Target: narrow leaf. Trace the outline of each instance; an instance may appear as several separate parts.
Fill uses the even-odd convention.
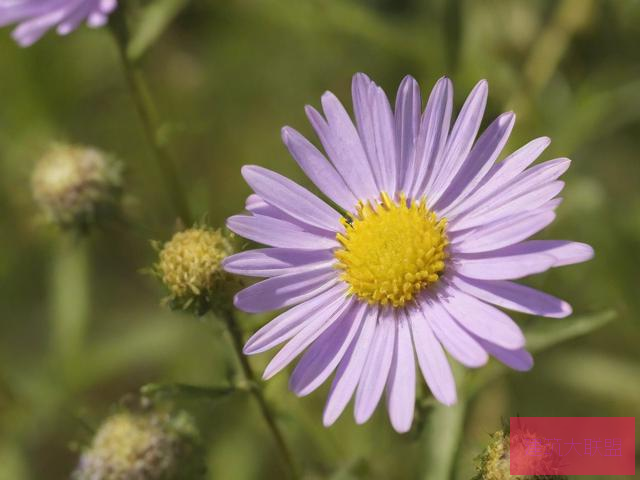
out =
[[[140,59],[164,32],[175,18],[187,4],[190,0],[159,0],[152,3],[143,10],[141,14],[136,28],[132,31],[130,43],[127,48],[127,55],[134,62]]]
[[[611,310],[601,312],[589,315],[572,317],[558,320],[542,319],[537,320],[534,324],[524,330],[525,336],[527,340],[527,349],[533,352],[538,352],[544,350],[560,343],[589,333],[603,326],[615,318],[615,312]]]

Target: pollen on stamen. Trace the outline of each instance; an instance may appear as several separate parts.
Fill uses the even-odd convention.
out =
[[[400,194],[399,202],[394,201],[386,192],[382,192],[378,203],[360,202],[355,213],[348,219],[343,220],[345,231],[336,235],[342,247],[334,253],[338,261],[337,266],[342,272],[341,278],[350,286],[348,292],[369,303],[401,307],[413,300],[420,291],[437,282],[445,268],[447,239],[445,231],[446,219],[441,219],[427,208],[425,199],[408,201],[404,194]]]

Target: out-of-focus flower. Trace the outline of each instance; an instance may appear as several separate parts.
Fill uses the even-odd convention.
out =
[[[18,24],[17,28],[13,31],[12,36],[22,47],[30,46],[38,40],[49,30],[55,27],[58,34],[66,35],[73,31],[84,21],[91,27],[100,27],[106,24],[110,13],[114,11],[117,6],[117,0],[0,0],[0,27],[12,24]]]
[[[230,278],[222,268],[221,263],[224,258],[233,253],[233,246],[231,240],[218,230],[214,230],[206,227],[195,227],[177,233],[159,249],[158,262],[154,265],[153,272],[164,284],[169,291],[169,295],[166,301],[171,308],[192,311],[198,315],[202,315],[208,311],[228,307],[231,303],[229,285]]]
[[[79,231],[85,231],[92,226],[120,213],[123,182],[122,175],[122,164],[111,156],[94,148],[61,144],[55,144],[46,153],[36,166],[32,175],[32,193],[47,220],[65,229],[73,229]]]
[[[98,430],[89,448],[81,455],[79,463],[72,476],[73,480],[193,480],[203,478],[205,471],[203,452],[198,432],[192,418],[185,412],[174,414],[163,412],[136,413],[125,411],[113,415],[105,420]]]
[[[520,328],[499,307],[546,317],[564,317],[572,313],[568,303],[511,280],[591,258],[594,251],[587,245],[570,241],[526,240],[553,222],[563,184],[558,178],[569,167],[569,159],[559,158],[528,168],[549,144],[549,138],[535,139],[499,163],[495,163],[514,125],[514,113],[502,113],[475,142],[487,100],[488,84],[481,80],[470,94],[451,129],[453,90],[449,78],[439,79],[422,114],[420,88],[411,76],[401,82],[394,112],[384,92],[364,74],[355,75],[352,86],[356,126],[333,93],[322,95],[323,116],[310,106],[306,112],[330,160],[300,134],[287,126],[282,130],[283,140],[297,163],[321,191],[344,211],[344,215],[304,188],[276,173],[257,166],[245,166],[241,173],[255,192],[246,203],[251,215],[232,216],[227,226],[239,235],[270,247],[233,255],[224,262],[227,272],[268,278],[236,294],[235,305],[246,312],[261,312],[293,306],[253,335],[244,347],[245,354],[257,354],[287,342],[265,369],[264,378],[271,378],[306,350],[290,378],[290,388],[299,396],[310,394],[336,371],[324,414],[324,425],[333,424],[355,393],[355,419],[359,424],[369,420],[386,388],[389,415],[394,428],[401,433],[410,429],[414,411],[416,380],[415,358],[434,396],[446,405],[456,403],[456,385],[444,350],[467,367],[478,367],[486,363],[490,354],[516,370],[529,370],[533,363]]]
[[[491,435],[489,443],[481,455],[476,458],[476,469],[477,473],[473,480],[567,480],[567,477],[562,475],[511,475],[511,451],[510,449],[511,441],[509,432],[501,430]],[[546,470],[550,469],[554,463],[561,464],[560,459],[557,455],[531,456],[522,453],[516,457],[544,464],[537,467]],[[536,436],[519,435],[519,437],[514,439],[514,444],[524,452],[528,444],[528,440],[534,441]],[[522,466],[515,465],[515,469],[520,469]]]

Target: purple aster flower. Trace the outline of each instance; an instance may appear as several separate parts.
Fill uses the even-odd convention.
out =
[[[73,31],[85,20],[90,27],[99,27],[105,25],[109,15],[117,6],[117,0],[0,0],[0,27],[17,23],[19,24],[12,34],[15,40],[22,46],[28,46],[33,44],[54,26],[59,35],[66,35]]]
[[[332,425],[355,394],[355,422],[368,421],[384,392],[392,425],[399,433],[410,429],[414,411],[416,380],[415,359],[434,397],[447,406],[456,402],[456,385],[445,352],[467,367],[480,367],[492,356],[515,370],[529,370],[533,363],[520,328],[499,308],[556,318],[568,316],[572,308],[564,301],[512,281],[554,267],[586,261],[593,256],[593,249],[584,243],[553,240],[526,240],[553,222],[564,183],[558,180],[571,163],[563,157],[529,167],[550,143],[548,138],[535,139],[500,162],[496,161],[514,125],[514,113],[502,113],[476,140],[489,90],[485,80],[476,84],[451,128],[453,86],[448,78],[438,80],[422,113],[419,87],[414,79],[407,76],[400,85],[394,111],[383,91],[364,74],[356,74],[352,86],[356,125],[336,97],[328,91],[322,98],[323,116],[311,106],[305,109],[329,159],[290,126],[281,130],[284,142],[297,163],[335,208],[304,188],[275,172],[256,166],[243,166],[243,176],[255,192],[247,200],[248,215],[233,216],[227,221],[230,229],[242,236],[270,247],[232,255],[224,261],[227,272],[267,278],[237,293],[235,306],[250,313],[290,307],[248,339],[245,354],[257,354],[285,343],[265,369],[264,378],[269,379],[302,354],[290,378],[290,388],[299,396],[310,394],[335,372],[324,413],[324,425]]]

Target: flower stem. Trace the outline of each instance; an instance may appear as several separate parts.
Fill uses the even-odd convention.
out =
[[[233,348],[236,354],[246,381],[248,382],[251,393],[254,397],[281,454],[286,465],[289,477],[292,479],[298,478],[298,476],[292,456],[286,443],[282,432],[276,422],[275,416],[265,398],[247,358],[242,351],[242,347],[243,341],[241,332],[233,310],[226,310],[222,316],[230,335]]]
[[[455,479],[455,466],[463,430],[467,406],[465,399],[459,399],[454,406],[437,405],[430,414],[424,429],[424,473],[423,479]]]
[[[127,85],[139,116],[148,142],[154,156],[165,186],[171,197],[177,214],[182,221],[184,225],[191,225],[192,221],[185,193],[178,176],[175,164],[160,136],[160,122],[156,107],[145,79],[136,62],[132,61],[128,53],[130,35],[126,20],[124,9],[118,9],[110,23],[111,29],[115,38]]]
[[[537,35],[536,42],[532,45],[530,53],[521,70],[522,74],[521,86],[507,104],[507,108],[515,110],[523,117],[529,114],[531,106],[530,99],[536,97],[548,83],[553,76],[562,59],[570,47],[572,38],[581,30],[586,27],[594,16],[595,0],[564,0],[555,4],[555,9],[550,19],[543,30]]]
[[[72,238],[67,236],[62,238],[54,260],[51,278],[51,293],[52,335],[52,353],[62,361],[66,372],[73,367],[73,363],[82,352],[89,318],[91,289],[90,284],[90,267],[88,238]]]
[[[161,398],[165,397],[176,398],[204,398],[212,400],[216,400],[234,393],[240,390],[233,386],[202,386],[177,383],[169,384],[153,384],[144,385],[140,390],[141,394],[147,397],[157,397]]]
[[[448,480],[458,478],[456,471],[456,466],[467,413],[469,400],[466,387],[468,380],[468,376],[458,365],[454,365],[452,370],[459,386],[457,403],[451,406],[438,403],[429,412],[422,433],[423,438],[424,468],[422,479],[439,479]]]

